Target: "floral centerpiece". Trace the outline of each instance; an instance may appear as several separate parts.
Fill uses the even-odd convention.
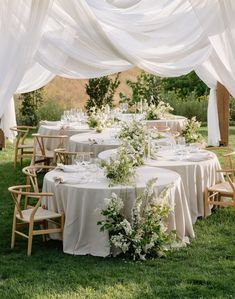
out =
[[[148,182],[144,191],[141,195],[136,198],[136,202],[131,211],[131,220],[128,220],[123,213],[123,200],[114,193],[112,194],[111,198],[105,200],[106,204],[105,208],[101,210],[101,215],[105,217],[105,220],[100,221],[96,224],[100,225],[100,231],[109,231],[110,245],[117,248],[128,257],[132,258],[134,260],[140,259],[144,260],[148,257],[164,255],[175,237],[176,234],[167,232],[167,219],[172,208],[169,203],[169,187],[164,189],[159,196],[155,195],[153,186],[156,181],[156,177]]]
[[[190,119],[188,119],[186,124],[183,130],[182,131],[181,135],[186,138],[185,139],[186,143],[204,142],[203,136],[199,133],[199,129],[201,125],[202,124],[198,121],[197,121],[195,116]]]
[[[135,169],[133,166],[133,159],[126,153],[126,149],[125,148],[121,146],[118,150],[115,159],[111,157],[106,161],[107,160],[101,160],[99,165],[103,168],[105,176],[106,176],[110,183],[110,185],[122,184],[123,185],[132,184],[135,173]]]
[[[147,127],[141,122],[136,120],[132,120],[130,123],[124,122],[121,125],[121,129],[117,136],[121,141],[123,145],[126,149],[127,154],[131,155],[134,162],[134,166],[138,166],[143,164],[144,163],[143,158],[149,154],[148,151],[150,151],[154,154],[154,149],[150,148],[151,144],[151,140],[150,139],[151,137],[147,130]]]
[[[92,128],[96,129],[97,132],[102,132],[103,129],[112,125],[113,124],[113,120],[106,112],[106,108],[102,106],[101,108],[98,108],[94,106],[90,110],[90,112],[88,116],[87,124],[88,124],[90,128]]]
[[[170,112],[174,110],[169,104],[162,101],[161,101],[156,105],[154,104],[146,105],[146,103],[143,107],[145,108],[143,110],[145,115],[145,119],[148,120],[156,120],[165,118],[170,115]]]

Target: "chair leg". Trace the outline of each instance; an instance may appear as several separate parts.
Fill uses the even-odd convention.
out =
[[[15,148],[14,162],[14,169],[16,169],[17,161],[18,154],[18,150],[16,149]]]
[[[208,215],[208,210],[209,206],[208,201],[208,194],[209,196],[208,188],[205,189],[204,200],[204,217],[205,219]]]
[[[30,222],[29,225],[28,241],[28,245],[27,254],[29,256],[31,255],[32,247],[33,231],[33,227],[34,223],[32,222]]]
[[[14,248],[15,244],[15,240],[16,234],[15,235],[16,227],[16,221],[15,212],[14,212],[12,230],[11,246],[11,248]]]

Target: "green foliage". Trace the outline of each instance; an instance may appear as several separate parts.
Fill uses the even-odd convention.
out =
[[[91,108],[96,107],[100,109],[106,105],[108,104],[111,107],[113,107],[113,99],[115,92],[118,87],[120,83],[119,78],[119,72],[114,79],[109,78],[111,77],[106,76],[98,78],[90,79],[89,80],[87,85],[86,83],[86,93],[87,93],[89,97],[86,104],[85,108],[89,113],[91,110]]]
[[[180,98],[184,98],[188,96],[192,93],[195,93],[196,96],[199,97],[206,95],[208,95],[209,91],[209,89],[206,84],[202,81],[200,79],[196,74],[195,72],[192,72],[188,74],[183,76],[171,78],[163,78],[161,84],[162,82],[162,89],[166,92],[170,91],[174,91]]]
[[[38,117],[37,113],[39,108],[42,104],[43,100],[43,88],[40,88],[34,91],[24,93],[19,96],[19,100],[21,100],[21,106],[19,110],[19,124],[22,124],[30,126],[34,126],[38,124]]]
[[[161,97],[163,101],[169,103],[171,107],[175,108],[174,109],[173,113],[176,115],[180,115],[184,116],[188,118],[193,118],[191,117],[196,116],[197,119],[202,122],[206,122],[207,120],[207,108],[208,104],[206,96],[198,98],[194,91],[193,92],[187,96],[183,98],[179,97],[179,96],[176,92],[172,91],[167,91],[169,92],[165,92],[161,93]]]
[[[38,124],[38,119],[37,112],[43,101],[43,88],[40,88],[40,89],[30,92],[22,94],[19,96],[19,100],[21,100],[21,106],[19,110],[19,124],[29,125],[33,126]]]
[[[170,187],[165,189],[156,197],[154,193],[153,187],[157,179],[155,178],[148,181],[142,194],[137,197],[131,211],[131,220],[126,218],[123,212],[123,208],[124,204],[122,199],[113,192],[110,199],[106,199],[106,207],[101,211],[101,215],[105,216],[105,220],[99,222],[96,224],[101,225],[100,230],[109,232],[110,244],[123,252],[125,256],[134,260],[144,260],[149,257],[164,256],[166,251],[168,250],[167,246],[169,246],[175,238],[174,233],[167,232],[166,218],[167,220],[171,210],[169,202],[169,195]]]
[[[37,113],[37,117],[38,121],[42,120],[55,121],[60,120],[61,116],[62,115],[64,110],[62,106],[59,105],[54,101],[50,99],[47,99],[38,110]]]
[[[19,236],[16,240],[16,247],[12,250],[10,244],[13,209],[13,202],[7,188],[12,185],[26,184],[20,167],[14,170],[12,161],[14,152],[12,144],[7,143],[7,148],[0,152],[0,190],[1,194],[0,209],[0,298],[13,299],[19,298],[30,299],[73,299],[77,298],[102,299],[108,299],[112,295],[113,299],[127,298],[146,299],[162,298],[166,299],[179,298],[235,298],[234,274],[235,246],[235,224],[234,209],[219,209],[206,219],[198,220],[194,226],[196,237],[189,246],[178,251],[170,252],[167,257],[139,262],[124,261],[122,257],[110,258],[105,258],[90,256],[75,256],[63,253],[62,242],[53,240],[42,242],[41,236],[35,236],[33,240],[33,252],[30,258],[26,256],[27,240]],[[230,129],[230,147],[235,148],[235,127]],[[222,148],[221,156],[229,148]],[[207,132],[206,128],[202,128],[203,134]]]
[[[132,80],[127,80],[126,82],[128,86],[132,89],[132,94],[131,98],[128,97],[122,93],[119,94],[120,98],[120,102],[128,102],[129,105],[132,106],[137,103],[145,100],[149,103],[148,104],[152,103],[157,104],[160,100],[159,91],[160,93],[161,85],[161,81],[162,79],[154,75],[142,71],[140,75],[138,76],[137,77],[137,81],[135,82],[130,81]]]

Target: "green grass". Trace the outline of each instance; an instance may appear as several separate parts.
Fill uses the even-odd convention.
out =
[[[4,299],[11,298],[93,298],[113,299],[120,298],[128,299],[167,298],[235,298],[235,286],[234,282],[235,264],[235,215],[233,209],[221,209],[206,219],[198,220],[194,226],[196,237],[187,248],[172,252],[165,258],[161,258],[144,262],[138,262],[126,261],[119,257],[115,258],[102,258],[87,256],[71,256],[63,253],[61,243],[56,241],[42,242],[40,236],[33,241],[33,252],[31,257],[26,257],[26,239],[18,237],[15,249],[11,250],[10,245],[12,214],[13,205],[11,197],[7,190],[8,186],[23,183],[24,178],[19,167],[14,171],[12,161],[13,148],[9,144],[7,150],[0,152],[0,273],[0,298]],[[231,145],[235,145],[234,128],[231,129]],[[207,128],[202,128],[204,135]]]

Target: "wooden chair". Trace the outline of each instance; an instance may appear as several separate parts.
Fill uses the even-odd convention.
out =
[[[80,155],[81,157],[87,155],[90,159],[93,155],[93,153],[91,152],[71,152],[67,151],[64,149],[56,149],[54,150],[55,156],[54,154],[55,160],[55,164],[60,163],[64,164],[65,165],[69,165],[73,164],[75,159],[77,159]]]
[[[235,192],[234,173],[235,169],[221,169],[223,170],[219,170],[216,172],[221,172],[225,174],[227,179],[227,181],[220,183],[214,185],[210,187],[205,189],[204,206],[204,217],[208,216],[209,205],[212,205],[221,207],[232,206],[235,208]],[[227,199],[231,199],[230,201]]]
[[[64,214],[51,211],[42,207],[42,199],[45,195],[49,199],[53,197],[53,193],[39,193],[29,192],[30,185],[22,185],[18,186],[14,186],[7,188],[11,194],[14,201],[15,206],[14,210],[12,231],[11,248],[14,248],[15,242],[16,234],[24,237],[28,239],[28,244],[27,255],[30,256],[32,249],[32,244],[33,236],[38,235],[45,235],[55,233],[63,233],[64,223]],[[36,200],[36,204],[25,209],[21,209],[21,200],[25,196],[30,199]],[[28,233],[25,233],[17,229],[28,226]],[[52,228],[48,228],[47,225],[49,223],[53,223],[54,227]],[[40,225],[38,229],[35,228],[35,225]]]
[[[51,140],[52,141],[57,145],[53,148],[64,148],[64,140],[69,137],[66,135],[42,135],[38,133],[34,134],[32,134],[32,135],[34,139],[34,148],[33,152],[32,165],[43,162],[45,165],[49,165],[54,159],[54,150],[48,149],[47,143]]]
[[[39,172],[47,172],[51,170],[55,169],[55,166],[41,165],[29,165],[31,166],[24,167],[22,170],[22,171],[26,176],[26,185],[31,185],[33,192],[37,193],[39,192],[38,175]]]
[[[33,154],[33,144],[26,144],[25,141],[30,131],[31,130],[36,128],[37,127],[27,126],[16,126],[9,129],[17,133],[17,136],[15,144],[14,166],[14,168],[16,168],[17,160],[20,159],[21,166],[22,166],[22,162],[25,157],[31,158]]]

